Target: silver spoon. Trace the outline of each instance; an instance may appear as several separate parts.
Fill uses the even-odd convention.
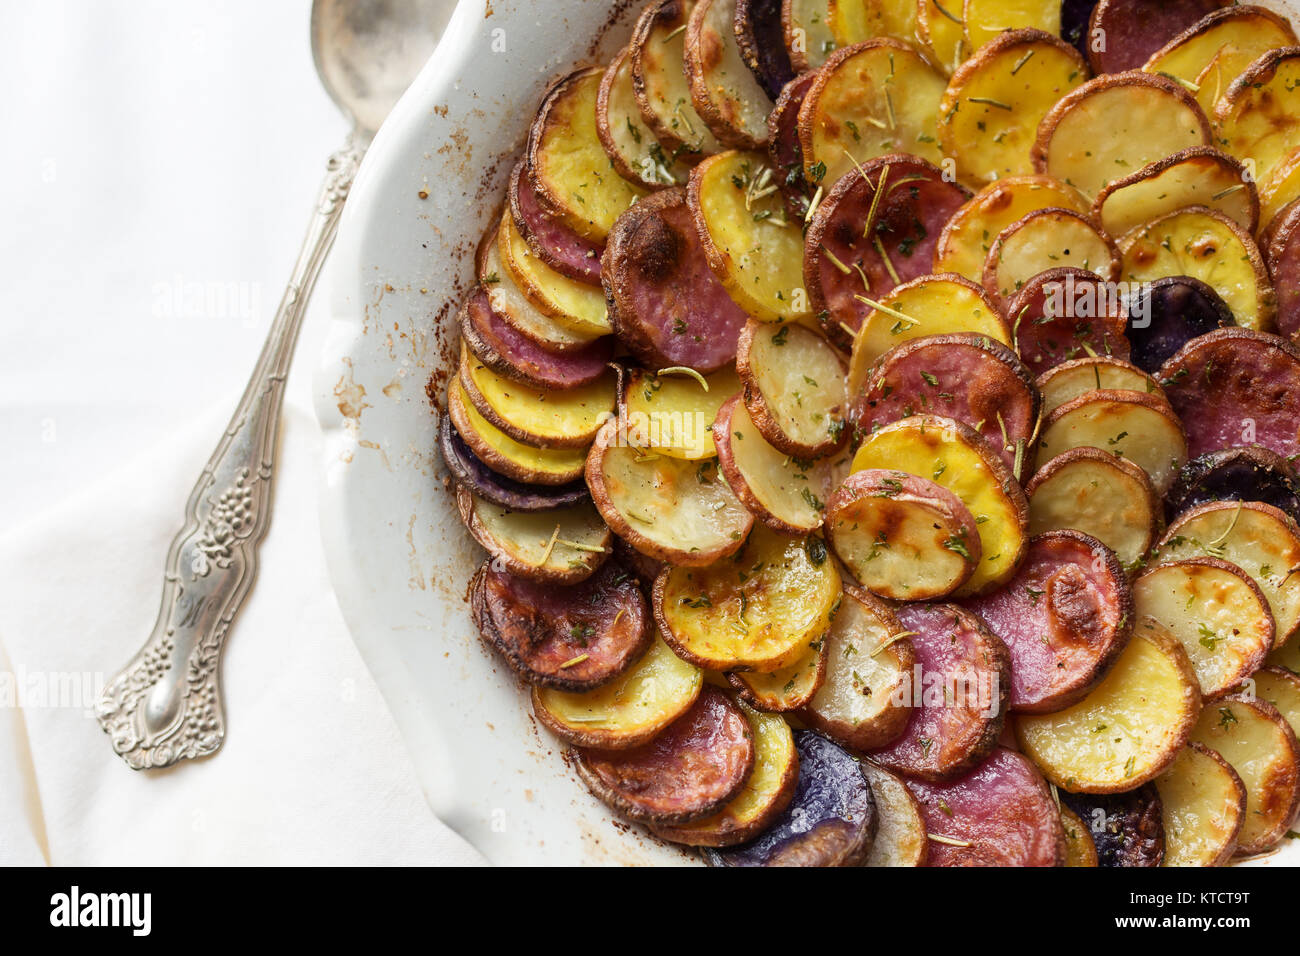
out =
[[[334,236],[355,172],[374,133],[431,54],[451,11],[451,0],[314,0],[311,15],[311,42],[316,69],[331,98],[354,125],[345,147],[332,155],[303,246],[249,384],[225,432],[188,499],[184,526],[169,547],[161,606],[152,634],[123,670],[107,682],[95,711],[116,752],[134,769],[160,768],[217,752],[225,738],[225,723],[219,679],[221,651],[231,626],[256,577],[258,547],[269,525],[278,429],[284,386],[307,303]]]

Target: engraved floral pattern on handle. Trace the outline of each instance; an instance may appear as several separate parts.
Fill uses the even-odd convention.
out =
[[[310,294],[336,232],[339,217],[366,145],[352,139],[331,157],[304,245],[250,382],[222,438],[189,497],[185,525],[169,547],[160,612],[149,639],[121,672],[109,680],[96,706],[96,716],[118,754],[134,769],[163,768],[183,760],[211,755],[221,747],[226,731],[220,684],[220,655],[229,631],[258,571],[256,550],[269,526],[277,435],[285,381]]]

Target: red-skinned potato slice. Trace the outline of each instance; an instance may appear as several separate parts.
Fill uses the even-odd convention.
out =
[[[468,399],[458,378],[448,383],[447,403],[449,416],[458,434],[476,457],[493,470],[518,482],[549,486],[562,486],[582,477],[586,457],[582,449],[546,449],[518,442],[480,415]]]
[[[970,197],[959,184],[945,181],[941,171],[923,160],[903,155],[893,155],[870,161],[852,175],[842,178],[819,205],[809,225],[804,249],[803,276],[812,312],[822,317],[832,335],[854,335],[876,302],[902,284],[929,274],[937,241],[947,221]]]
[[[869,854],[863,865],[867,867],[915,867],[924,866],[928,857],[929,847],[925,824],[918,802],[902,779],[867,761],[862,761],[861,767],[870,784],[880,817],[878,828]]]
[[[718,811],[740,792],[754,765],[754,744],[749,725],[742,712],[719,690],[705,686],[691,708],[648,743],[637,748],[605,752],[580,748],[574,751],[574,765],[591,792],[625,818],[640,823],[678,825],[702,819]]]
[[[1151,780],[1172,763],[1192,732],[1201,711],[1201,696],[1194,672],[1179,641],[1158,625],[1153,628],[1137,628],[1106,676],[1081,701],[1055,714],[1016,716],[1015,731],[1020,748],[1055,785],[1068,792],[1105,794],[1127,792]]]
[[[1042,396],[1044,414],[1049,415],[1064,404],[1089,392],[1103,390],[1137,391],[1155,395],[1163,394],[1158,382],[1150,375],[1134,365],[1120,359],[1100,355],[1096,357],[1074,359],[1052,367],[1038,377],[1035,384]]]
[[[621,432],[617,418],[609,420],[600,430],[588,455],[585,473],[597,509],[613,531],[645,555],[682,566],[700,567],[732,554],[742,547],[754,520],[725,483],[703,473],[699,463],[653,453],[633,446]]]
[[[840,608],[825,639],[827,659],[826,673],[820,688],[799,715],[803,722],[853,751],[860,752],[892,743],[904,731],[913,704],[908,693],[916,658],[911,644],[890,607],[859,587],[846,583]]]
[[[484,244],[478,262],[480,284],[487,290],[492,310],[513,330],[546,351],[555,352],[578,351],[586,348],[601,336],[594,330],[583,331],[564,326],[535,307],[525,295],[503,260],[497,244],[499,229],[495,229],[491,239]]]
[[[979,764],[994,749],[1005,721],[1010,675],[1010,660],[1005,645],[975,616],[955,605],[913,604],[901,606],[896,615],[909,634],[922,677],[918,681],[916,667],[909,689],[914,705],[903,733],[891,746],[871,751],[869,757],[881,766],[907,776],[930,781],[954,780]]]
[[[653,636],[653,623],[647,603],[631,572],[614,562],[606,562],[594,575],[580,584],[567,586],[536,582],[498,570],[489,561],[480,568],[470,585],[471,613],[482,637],[529,684],[579,693],[606,684],[628,670],[649,647]]]
[[[1235,770],[1246,790],[1246,813],[1238,839],[1238,855],[1246,855],[1267,851],[1283,839],[1300,806],[1300,749],[1294,731],[1273,705],[1263,700],[1242,694],[1227,697],[1206,706],[1192,735],[1192,740],[1218,752]]]
[[[1200,743],[1190,743],[1167,770],[1153,781],[1160,797],[1165,836],[1164,867],[1211,866],[1224,866],[1233,856],[1246,813],[1246,792],[1239,776],[1221,755]]]
[[[744,384],[744,402],[755,425],[769,443],[787,454],[805,459],[830,455],[847,442],[846,414],[848,403],[845,362],[835,348],[816,332],[802,326],[784,325],[779,327],[751,321],[741,333],[737,354],[737,371]]]
[[[624,48],[611,62],[602,79],[597,101],[597,133],[616,171],[630,181],[650,190],[684,183],[689,174],[689,166],[680,155],[664,148],[641,116],[635,94],[630,51]]]
[[[1237,159],[1215,148],[1193,147],[1165,158],[1107,185],[1094,201],[1090,215],[1111,236],[1121,236],[1142,225],[1189,206],[1209,207],[1233,219],[1249,232],[1254,233],[1259,225],[1260,208],[1258,189],[1246,166]]]
[[[1282,210],[1274,220],[1263,240],[1263,248],[1277,298],[1277,331],[1293,341],[1300,341],[1300,200],[1296,200]]]
[[[1017,574],[1000,592],[963,602],[964,607],[978,615],[1008,647],[1012,663],[1009,705],[1014,712],[1049,713],[1063,709],[1083,698],[1104,676],[1130,639],[1133,615],[1133,599],[1123,570],[1112,552],[1097,540],[1075,531],[1054,531],[1035,537]]]
[[[1036,170],[1074,186],[1092,200],[1111,182],[1186,148],[1212,144],[1211,124],[1191,93],[1172,80],[1138,71],[1097,77],[1063,97],[1041,123],[1033,155]]]
[[[884,354],[868,376],[866,386],[853,403],[855,426],[862,432],[920,413],[935,414],[968,424],[981,434],[1014,473],[1024,466],[1038,428],[1040,401],[1031,374],[1009,348],[982,336],[964,333],[914,339]]]
[[[793,797],[799,773],[799,760],[790,726],[781,716],[759,712],[740,702],[739,706],[749,723],[755,747],[755,766],[741,792],[716,814],[693,823],[676,826],[651,826],[652,831],[661,838],[686,845],[704,847],[725,847],[747,842],[767,829],[789,804]]]
[[[1196,673],[1204,696],[1209,700],[1225,695],[1261,666],[1274,643],[1275,626],[1267,599],[1251,578],[1239,568],[1215,558],[1201,557],[1166,563],[1147,569],[1133,584],[1134,610],[1141,628],[1149,618],[1157,620],[1182,643]]]
[[[936,867],[977,866],[1025,866],[1048,867],[1065,865],[1067,847],[1057,808],[1047,784],[1032,763],[1014,751],[1000,746],[972,771],[958,779],[943,784],[909,779],[906,784],[920,807],[931,844],[926,865]]]
[[[1286,458],[1300,452],[1300,348],[1280,337],[1247,329],[1225,328],[1194,339],[1164,364],[1158,376],[1173,407],[1185,424],[1190,452],[1193,457],[1220,449],[1258,444]]]
[[[722,147],[692,106],[689,87],[684,68],[685,31],[692,6],[689,0],[655,0],[644,9],[636,24],[629,47],[634,93],[644,121],[670,153],[689,163],[695,163],[705,155],[719,151]]]
[[[741,57],[771,100],[776,100],[784,86],[794,78],[795,71],[785,45],[781,18],[782,0],[735,0],[735,35]]]
[[[927,600],[950,595],[970,579],[982,557],[978,526],[967,507],[950,491],[924,478],[902,472],[872,469],[853,473],[831,497],[826,509],[828,543],[857,582],[871,592],[885,598],[899,600]]]
[[[1019,29],[1035,29],[1057,37],[1061,32],[1061,3],[1056,0],[1020,0],[1010,3],[1005,0],[965,0],[961,14],[964,25],[966,39],[971,50],[977,50],[1005,31]]]
[[[611,321],[621,342],[652,370],[683,365],[707,374],[734,360],[737,338],[747,318],[711,272],[682,189],[664,190],[637,203],[616,222],[603,257],[602,269]]]
[[[1063,267],[1049,270],[1031,278],[1008,303],[1007,316],[1013,327],[1015,344],[1021,359],[1035,374],[1041,375],[1055,366],[1092,354],[1123,359],[1129,358],[1130,344],[1125,334],[1126,318],[1124,302],[1115,285],[1095,273],[1075,268]]]
[[[1062,803],[1087,822],[1098,858],[1097,865],[1103,868],[1152,868],[1161,866],[1165,857],[1166,839],[1160,794],[1154,785],[1148,784],[1130,792],[1113,794],[1060,794]]]
[[[766,122],[771,101],[743,58],[735,29],[736,0],[696,0],[688,21],[684,44],[684,66],[695,110],[719,141],[734,148],[748,149],[761,147],[766,142],[767,130]]]
[[[1090,23],[1089,34],[1104,37],[1104,43],[1089,43],[1089,57],[1095,73],[1119,73],[1142,68],[1149,58],[1169,42],[1213,12],[1230,4],[1230,0],[1161,0],[1155,3],[1148,0],[1101,0],[1094,9]]]
[[[534,254],[552,269],[572,279],[594,285],[600,285],[600,261],[603,245],[585,238],[568,227],[561,221],[548,215],[540,204],[528,175],[526,161],[520,161],[515,167],[509,180],[508,193],[509,210],[515,227]]]
[[[798,136],[798,113],[803,100],[816,74],[810,71],[799,75],[782,89],[768,118],[768,152],[771,164],[776,172],[776,181],[786,201],[787,214],[801,222],[807,215],[813,192],[805,177],[801,147]]]
[[[1034,278],[1053,269],[1074,268],[1096,273],[1104,280],[1114,281],[1119,278],[1121,263],[1119,251],[1112,240],[1084,215],[1065,209],[1049,208],[1033,212],[1003,231],[994,241],[985,262],[982,281],[991,298],[997,303],[1007,303]]]

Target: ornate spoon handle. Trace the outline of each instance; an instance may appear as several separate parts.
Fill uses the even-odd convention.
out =
[[[217,752],[226,734],[219,675],[223,643],[257,573],[257,548],[269,527],[278,427],[286,377],[311,292],[336,233],[342,209],[365,147],[352,139],[332,157],[305,240],[252,377],[227,428],[189,497],[184,526],[169,547],[160,612],[150,637],[122,671],[108,681],[96,707],[97,718],[120,756],[134,769],[160,768]]]

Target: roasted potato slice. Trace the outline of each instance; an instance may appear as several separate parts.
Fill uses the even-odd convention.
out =
[[[654,588],[655,616],[665,637],[681,657],[713,670],[751,670],[766,674],[793,665],[830,626],[841,588],[840,574],[820,538],[794,539],[776,534],[760,525],[756,527],[737,556],[707,567],[695,568],[679,565],[663,570]]]
[[[628,372],[621,412],[625,419],[629,438],[637,447],[654,450],[670,457],[691,461],[703,461],[717,456],[712,427],[719,411],[729,398],[739,393],[742,386],[739,378],[730,366],[700,379],[687,375],[663,374],[637,369]]]
[[[820,688],[798,716],[808,725],[857,753],[892,743],[906,727],[912,705],[909,689],[915,658],[914,650],[889,606],[853,584],[846,584],[842,601],[826,639],[827,670]]]
[[[611,682],[591,691],[575,693],[555,689],[534,687],[532,693],[534,713],[540,722],[562,740],[573,745],[608,750],[633,748],[648,742],[687,711],[699,697],[703,686],[703,671],[679,658],[657,637],[646,653],[626,672]]]
[[[1252,577],[1268,599],[1276,627],[1275,644],[1279,646],[1300,631],[1300,528],[1289,516],[1270,505],[1258,502],[1220,501],[1205,504],[1186,512],[1171,524],[1160,544],[1157,555],[1162,560],[1173,560],[1204,555],[1219,558],[1238,566]]]
[[[1108,356],[1097,356],[1071,360],[1048,370],[1037,379],[1036,385],[1041,394],[1044,414],[1049,415],[1063,405],[1089,392],[1105,390],[1119,390],[1140,392],[1162,396],[1162,389],[1154,378],[1133,364]]]
[[[1163,495],[1188,457],[1187,442],[1180,420],[1163,397],[1143,392],[1101,390],[1087,393],[1058,407],[1045,421],[1038,449],[1042,460],[1049,460],[1079,446],[1098,448],[1129,460],[1146,471],[1157,491]]]
[[[1034,172],[1031,153],[1040,123],[1060,98],[1087,80],[1089,71],[1079,52],[1056,37],[1031,28],[1000,33],[960,67],[952,77],[939,105],[938,138],[943,154],[956,162],[958,174],[965,181],[987,183],[1003,177],[1028,175]]]
[[[438,450],[453,481],[466,486],[475,493],[492,503],[516,511],[543,511],[579,504],[590,497],[585,482],[574,482],[552,487],[522,483],[494,471],[476,456],[460,436],[450,417],[444,416],[438,424]]]
[[[1278,304],[1277,319],[1277,331],[1294,342],[1300,342],[1300,199],[1281,210],[1261,240],[1268,268],[1273,280]]]
[[[617,55],[605,71],[598,94],[596,123],[598,136],[618,174],[645,189],[651,189],[684,184],[689,174],[689,165],[683,157],[687,148],[665,149],[643,118],[636,97],[632,68],[631,50],[625,49]]]
[[[782,0],[735,0],[735,34],[741,58],[753,74],[770,100],[776,100],[785,86],[795,78],[796,72],[784,43],[784,34],[782,22]]]
[[[1005,306],[1013,328],[1015,346],[1023,362],[1039,376],[1056,366],[1087,356],[1104,356],[1117,359],[1129,359],[1130,346],[1126,333],[1127,322],[1126,301],[1122,288],[1095,272],[1072,267],[1060,267],[1032,276]]]
[[[891,469],[932,478],[939,485],[954,493],[975,517],[978,526],[982,555],[980,566],[956,595],[969,596],[984,593],[1000,586],[1014,574],[1027,546],[1028,502],[1011,473],[983,439],[969,427],[948,419],[919,415],[884,427],[867,438],[853,459],[853,470]]]
[[[1282,668],[1294,674],[1300,674],[1300,640],[1292,638],[1281,646],[1273,650],[1267,659],[1268,665]]]
[[[613,530],[644,555],[684,566],[702,566],[735,553],[743,544],[754,519],[708,462],[689,461],[634,447],[621,430],[617,419],[611,419],[601,428],[587,458],[585,475],[597,508]]]
[[[1261,205],[1260,222],[1262,229],[1267,229],[1281,210],[1300,198],[1300,145],[1290,149],[1268,174],[1257,178],[1257,184]]]
[[[1263,700],[1243,695],[1234,695],[1206,705],[1192,735],[1192,740],[1218,752],[1235,770],[1246,790],[1246,811],[1238,839],[1238,855],[1248,855],[1266,851],[1283,839],[1300,806],[1300,745],[1292,728],[1273,705]]]
[[[448,414],[458,433],[475,456],[495,471],[520,482],[550,486],[563,486],[581,477],[585,463],[585,450],[566,448],[553,449],[533,446],[518,441],[499,429],[480,414],[469,400],[458,378],[448,384]]]
[[[1203,281],[1182,275],[1165,277],[1145,284],[1127,296],[1127,318],[1125,332],[1131,346],[1130,357],[1135,365],[1154,374],[1174,355],[1193,339],[1221,328],[1236,325],[1232,311],[1217,292]]]
[[[1139,227],[1189,206],[1203,206],[1222,213],[1253,234],[1258,229],[1260,212],[1258,190],[1246,167],[1237,159],[1212,147],[1193,147],[1167,157],[1107,185],[1094,201],[1090,215],[1112,236],[1122,236]]]
[[[1061,0],[965,0],[962,14],[966,39],[971,50],[978,50],[1005,31],[1020,29],[1034,29],[1058,37],[1061,32]]]
[[[1211,145],[1212,138],[1210,122],[1191,94],[1173,80],[1145,73],[1131,72],[1098,76],[1061,99],[1041,123],[1034,151],[1035,169],[1078,188],[1091,201],[1110,183],[1157,161],[1191,147]]]
[[[1158,538],[1163,526],[1160,498],[1145,471],[1133,463],[1096,448],[1079,447],[1051,459],[1037,472],[1026,488],[1030,504],[1030,534],[1037,535],[1061,529],[1075,529],[1096,538],[1112,550],[1125,569],[1136,568]]]
[[[828,16],[830,29],[838,47],[844,47],[878,37],[889,37],[911,42],[916,37],[917,21],[917,6],[914,0],[833,0],[829,0]]]
[[[808,216],[813,196],[813,190],[805,179],[801,148],[798,137],[798,110],[816,74],[810,71],[801,74],[789,83],[781,92],[768,119],[769,130],[768,153],[773,168],[777,170],[777,184],[783,196],[788,215],[802,221]]]
[[[726,675],[727,682],[736,690],[739,698],[758,710],[780,713],[796,711],[805,706],[815,695],[825,679],[826,667],[826,643],[823,637],[814,640],[800,658],[788,667],[770,673],[732,672]]]
[[[522,293],[537,309],[570,331],[584,337],[598,337],[612,333],[602,290],[598,287],[566,277],[535,256],[515,226],[513,216],[502,216],[497,247],[506,268]]]
[[[1089,42],[1089,56],[1096,73],[1117,73],[1141,68],[1154,53],[1212,12],[1230,4],[1232,0],[1102,0],[1096,4],[1088,25],[1089,36],[1105,42]]]
[[[1196,676],[1179,641],[1159,628],[1138,628],[1104,679],[1082,700],[1057,714],[1017,716],[1014,729],[1021,748],[1054,784],[1066,791],[1103,794],[1129,791],[1156,777],[1171,764],[1188,739],[1201,712],[1201,695]]]
[[[917,0],[916,37],[925,52],[949,77],[959,68],[971,51],[965,36],[961,5],[947,0]]]
[[[1201,456],[1188,462],[1181,471],[1174,485],[1166,496],[1166,512],[1170,519],[1207,502],[1230,500],[1258,501],[1274,506],[1295,520],[1300,521],[1300,481],[1290,463],[1276,453],[1257,445],[1241,448],[1227,449]]]
[[[573,584],[588,578],[611,554],[611,534],[593,507],[585,503],[544,512],[517,512],[494,505],[461,485],[456,494],[459,513],[469,532],[506,570],[523,577],[560,584]]]
[[[515,228],[527,244],[530,251],[549,267],[570,279],[599,287],[601,243],[585,238],[567,227],[562,221],[551,216],[542,207],[529,174],[526,158],[519,161],[513,169],[508,186],[508,215],[513,218]]]
[[[1223,866],[1232,858],[1245,817],[1247,794],[1240,778],[1227,761],[1216,751],[1192,741],[1179,755],[1172,765],[1153,782],[1160,795],[1166,843],[1163,867]]]
[[[767,116],[772,102],[743,59],[735,30],[736,0],[696,0],[688,21],[683,52],[683,64],[689,86],[692,103],[707,127],[722,144],[740,149],[755,149],[765,145],[767,138]]]
[[[1240,326],[1266,331],[1272,328],[1276,314],[1276,298],[1265,264],[1254,238],[1233,220],[1205,207],[1194,207],[1174,212],[1162,218],[1135,229],[1120,239],[1118,245],[1123,257],[1123,278],[1130,283],[1148,282],[1167,276],[1189,276],[1203,281],[1222,297]]]
[[[868,867],[917,867],[925,865],[928,855],[928,841],[925,823],[916,799],[901,779],[867,760],[859,764],[870,785],[879,815],[879,824],[870,852],[862,865]]]
[[[566,327],[537,309],[521,290],[514,277],[504,264],[494,235],[483,255],[480,268],[480,282],[487,291],[491,308],[515,331],[545,350],[555,352],[575,351],[586,348],[600,336],[593,330],[578,331],[573,327]]]
[[[1300,677],[1294,672],[1278,666],[1268,666],[1252,675],[1255,695],[1273,705],[1292,728],[1293,732],[1300,731]]]
[[[1215,558],[1201,557],[1160,564],[1143,572],[1133,584],[1134,606],[1140,628],[1153,618],[1181,642],[1196,673],[1203,695],[1209,700],[1225,695],[1261,666],[1274,644],[1274,621],[1266,598],[1251,578],[1239,568]]]
[[[645,193],[643,189],[618,175],[612,167],[596,130],[596,104],[604,70],[594,68],[576,71],[554,84],[544,99],[530,133],[527,149],[528,172],[542,208],[578,234],[596,242],[603,241],[619,214]]]
[[[744,403],[763,438],[786,454],[808,459],[832,454],[847,441],[846,416],[848,401],[845,363],[835,348],[821,336],[804,326],[783,325],[776,329],[770,324],[751,321],[740,335],[737,354],[737,370],[744,385]]]
[[[875,157],[897,153],[909,153],[936,164],[942,159],[935,135],[935,119],[946,83],[944,76],[912,45],[892,38],[880,37],[837,50],[820,70],[801,106],[798,124],[807,180],[828,190],[844,176]]]
[[[634,94],[644,122],[670,153],[685,162],[692,163],[723,148],[693,107],[684,65],[685,34],[692,5],[690,0],[654,0],[643,11],[637,22],[629,48]]]
[[[1059,808],[1061,821],[1066,843],[1066,853],[1064,865],[1068,867],[1097,868],[1099,864],[1097,848],[1089,828],[1082,819],[1062,803]]]
[[[985,262],[982,279],[983,285],[995,302],[1006,303],[1034,277],[1057,268],[1077,268],[1096,273],[1104,280],[1115,281],[1120,275],[1121,257],[1113,241],[1084,216],[1069,210],[1049,208],[1029,213],[1021,220],[1006,228],[994,241]]]
[[[688,202],[710,267],[734,300],[753,318],[776,323],[808,316],[802,276],[803,241],[800,225],[789,220],[766,156],[758,153],[731,151],[708,158],[693,170],[688,190]]]
[[[830,29],[829,0],[782,0],[782,23],[786,47],[795,68],[801,71],[815,69],[824,64],[837,45]]]
[[[1114,794],[1061,794],[1062,802],[1087,822],[1098,858],[1097,866],[1107,868],[1148,868],[1162,866],[1166,840],[1160,794],[1153,785],[1147,784],[1133,791]]]

